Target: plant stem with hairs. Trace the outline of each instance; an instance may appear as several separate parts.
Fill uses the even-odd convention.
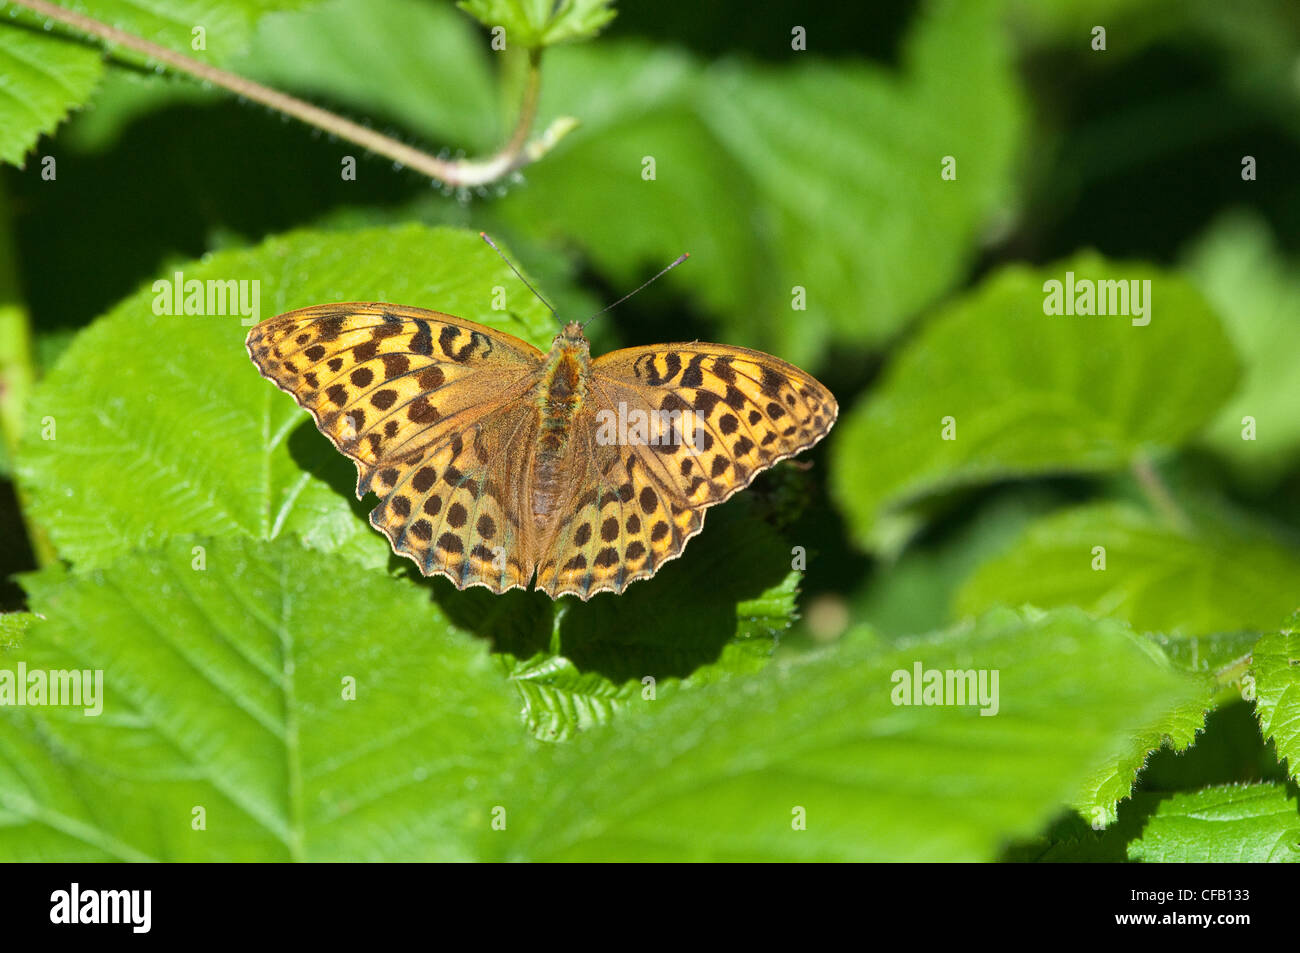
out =
[[[128,49],[180,73],[214,85],[320,129],[452,187],[467,188],[488,185],[545,155],[577,122],[568,116],[557,120],[535,140],[528,140],[535,119],[540,89],[540,49],[530,49],[523,98],[515,130],[502,150],[482,158],[444,160],[307,102],[228,71],[210,65],[45,0],[10,0],[10,2],[103,41]]]

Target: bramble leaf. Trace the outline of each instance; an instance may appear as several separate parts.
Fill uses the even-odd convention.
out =
[[[522,292],[510,298],[510,313],[491,311],[494,286],[517,287],[505,264],[471,232],[408,226],[341,233],[301,232],[273,239],[253,249],[219,254],[179,269],[125,300],[77,337],[29,400],[28,428],[17,471],[31,498],[31,515],[48,531],[61,556],[84,568],[108,565],[125,551],[156,546],[168,536],[236,533],[263,540],[291,534],[322,550],[343,550],[371,568],[388,565],[388,545],[363,519],[369,508],[354,500],[355,468],[316,431],[305,411],[258,374],[242,344],[248,329],[240,309],[227,302],[225,314],[156,314],[155,301],[180,274],[184,281],[241,282],[242,304],[257,304],[260,318],[304,306],[337,301],[378,300],[429,307],[485,322],[545,346],[554,324],[540,303]],[[57,439],[41,439],[41,420],[54,418]]]
[[[330,860],[469,859],[501,795],[497,771],[524,744],[512,696],[483,645],[454,629],[417,584],[357,570],[351,561],[308,551],[287,540],[176,538],[162,549],[120,557],[112,567],[74,575],[56,568],[23,578],[33,604],[45,617],[4,660],[4,669],[99,672],[101,713],[86,715],[87,707],[0,706],[0,858],[7,860]]]
[[[1256,711],[1263,737],[1273,740],[1280,758],[1285,759],[1292,778],[1300,778],[1300,613],[1296,613],[1280,630],[1265,634],[1255,646],[1252,667],[1256,697]]]
[[[1270,632],[1291,612],[1300,596],[1300,551],[1256,530],[1207,519],[1186,530],[1174,527],[1132,505],[1103,503],[1083,506],[1047,516],[1030,525],[1022,536],[975,571],[956,597],[957,612],[967,614],[982,611],[993,605],[1029,603],[1043,607],[1072,605],[1127,621],[1137,629],[1175,637],[1245,631]]]
[[[1260,862],[1300,862],[1300,814],[1292,797],[1284,786],[1275,784],[1231,785],[1175,794],[1160,803],[1139,838],[1129,845],[1129,859],[1139,861],[1160,863],[1196,862],[1227,863]]]
[[[1144,264],[1111,262],[1090,254],[1043,269],[1009,266],[934,317],[919,335],[900,350],[879,385],[847,413],[834,447],[832,488],[858,542],[867,549],[885,545],[914,520],[899,509],[919,499],[966,486],[1010,478],[1061,473],[1101,473],[1126,466],[1139,447],[1179,447],[1216,413],[1235,385],[1239,373],[1231,345],[1211,309],[1184,279]],[[1148,325],[1133,326],[1140,317],[1118,314],[1088,316],[1046,313],[1049,281],[1065,282],[1071,271],[1079,280],[1150,281]]]
[[[683,692],[559,748],[515,789],[509,812],[520,821],[495,844],[506,857],[557,860],[648,859],[735,860],[991,859],[1004,839],[1032,832],[1070,798],[1090,767],[1123,743],[1131,727],[1195,694],[1195,682],[1157,663],[1119,623],[1090,620],[1076,610],[1051,613],[997,611],[968,624],[881,651],[875,644],[840,645],[834,650],[771,665],[757,675]],[[910,674],[917,664],[936,670],[998,670],[998,715],[982,718],[979,706],[896,706],[891,700],[899,673]]]

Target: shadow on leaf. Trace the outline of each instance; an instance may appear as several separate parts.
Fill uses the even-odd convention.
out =
[[[564,609],[559,623],[560,652],[584,672],[597,672],[616,682],[652,677],[687,676],[701,666],[716,661],[726,645],[738,635],[737,605],[782,584],[790,568],[789,546],[763,516],[770,516],[771,501],[761,493],[740,496],[708,513],[705,530],[689,542],[682,556],[664,565],[652,578],[632,583],[622,594],[602,593],[585,603],[569,596],[557,603],[541,592],[514,590],[497,596],[481,586],[458,590],[442,576],[424,577],[406,558],[390,556],[389,572],[405,575],[430,591],[432,598],[454,624],[492,642],[493,650],[524,658],[550,651],[557,610]],[[355,500],[355,468],[306,420],[289,435],[289,450],[296,463],[345,498],[358,519],[366,520],[375,502]]]
[[[326,437],[322,435],[309,418],[305,418],[302,423],[291,432],[288,438],[288,449],[293,460],[306,472],[324,482],[335,492],[345,499],[354,513],[369,526],[368,517],[376,502],[357,499],[355,494],[356,482],[356,468],[352,461],[338,452]]]
[[[498,597],[480,587],[459,591],[442,577],[424,580],[439,605],[457,625],[491,640],[495,649],[524,659],[549,650],[557,610],[564,610],[559,622],[560,652],[584,672],[598,672],[616,683],[644,677],[686,676],[701,666],[717,660],[724,647],[737,635],[737,604],[760,595],[782,582],[789,570],[788,549],[777,532],[752,515],[752,504],[740,498],[710,513],[705,532],[691,541],[681,557],[667,564],[651,579],[635,582],[621,594],[601,593],[585,603],[568,596],[556,604],[541,592],[514,590]]]

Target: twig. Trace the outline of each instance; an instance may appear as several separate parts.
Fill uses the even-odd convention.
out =
[[[527,141],[536,115],[540,86],[540,49],[530,50],[524,97],[515,129],[506,146],[493,155],[478,159],[444,160],[295,97],[186,56],[175,51],[44,0],[8,0],[10,2],[102,40],[105,44],[116,44],[169,67],[290,116],[453,187],[469,188],[490,184],[544,155],[577,121],[566,118],[557,120],[533,143]]]
[[[1253,653],[1247,653],[1216,669],[1213,674],[1217,686],[1225,686],[1239,684],[1249,672],[1254,663]]]
[[[1137,451],[1132,459],[1131,468],[1144,493],[1155,508],[1176,528],[1182,532],[1190,532],[1191,522],[1185,513],[1175,500],[1150,459],[1143,451]]]

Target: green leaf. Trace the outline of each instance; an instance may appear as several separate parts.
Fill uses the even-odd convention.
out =
[[[525,171],[529,187],[513,190],[502,204],[516,225],[578,243],[619,288],[689,250],[692,262],[668,281],[702,300],[719,321],[724,339],[764,349],[809,367],[824,358],[833,339],[878,345],[963,276],[980,232],[1008,202],[1022,109],[1011,56],[999,25],[996,2],[939,3],[915,20],[900,74],[847,63],[829,64],[793,50],[787,65],[762,67],[730,58],[709,66],[674,51],[615,44],[560,50],[545,61],[541,117],[573,115],[583,123],[543,162]],[[947,154],[959,161],[956,181],[941,179],[941,163]],[[806,310],[794,310],[796,286],[803,289]],[[647,179],[647,157],[655,161],[654,179]]]
[[[261,378],[244,350],[242,316],[154,314],[155,290],[145,287],[80,334],[31,396],[26,442],[20,451],[18,474],[31,499],[31,516],[48,531],[60,555],[83,568],[108,565],[127,550],[153,547],[170,535],[237,533],[261,540],[296,535],[318,550],[342,550],[366,565],[383,568],[389,561],[388,545],[363,519],[369,507],[354,501],[355,468],[320,435],[292,399]],[[471,232],[410,226],[343,233],[298,232],[275,238],[251,250],[222,253],[179,267],[185,279],[259,281],[260,317],[322,302],[372,300],[427,306],[489,324],[544,346],[555,327],[542,305],[523,292],[512,295],[509,314],[490,311],[493,286],[518,287],[507,266]],[[57,439],[42,440],[41,419],[54,417]]]
[[[1300,380],[1294,370],[1300,362],[1300,268],[1280,257],[1267,225],[1258,217],[1241,213],[1223,218],[1212,227],[1190,254],[1188,265],[1193,279],[1218,311],[1236,349],[1243,357],[1245,373],[1240,389],[1217,414],[1201,439],[1229,462],[1238,481],[1259,489],[1271,488],[1300,458]],[[1253,439],[1243,439],[1246,416],[1253,420]]]
[[[1101,503],[1074,508],[1038,520],[1005,552],[982,565],[956,596],[957,611],[969,615],[995,604],[1032,604],[1043,607],[1077,605],[1092,613],[1117,617],[1144,631],[1161,632],[1171,636],[1205,635],[1243,630],[1270,631],[1294,609],[1300,572],[1300,552],[1256,530],[1206,518],[1190,530],[1179,530],[1132,505]],[[1098,545],[1105,548],[1105,570],[1094,569]]]
[[[564,656],[539,654],[524,662],[508,655],[499,656],[506,675],[519,694],[526,726],[537,739],[547,741],[565,741],[579,731],[608,723],[615,715],[628,707],[640,695],[640,685],[633,680],[617,684],[596,672],[581,672]]]
[[[727,860],[990,860],[1004,839],[1035,831],[1072,796],[1088,768],[1124,742],[1129,729],[1195,693],[1195,685],[1152,660],[1124,627],[1069,611],[1048,614],[997,611],[971,623],[881,652],[874,644],[855,644],[773,665],[757,675],[675,694],[669,701],[556,749],[533,776],[521,777],[510,800],[511,834],[495,843],[507,857],[540,860],[658,859]],[[893,672],[911,672],[916,662],[928,669],[997,669],[1000,673],[998,715],[983,718],[975,707],[913,707],[892,705]],[[800,807],[806,812],[806,831],[795,827]]]
[[[861,546],[878,547],[897,532],[898,508],[919,498],[960,487],[1014,477],[1073,472],[1103,472],[1124,466],[1142,446],[1179,447],[1219,409],[1238,379],[1232,347],[1212,311],[1184,279],[1144,264],[1111,262],[1089,253],[1042,270],[1011,266],[941,312],[897,355],[880,385],[846,416],[835,444],[832,488]],[[1150,324],[1135,327],[1128,316],[1045,315],[1045,282],[1065,280],[1067,271],[1091,280],[1150,280]],[[943,439],[948,417],[956,438]]]
[[[1232,632],[1205,636],[1171,637],[1162,633],[1150,633],[1145,637],[1177,669],[1200,676],[1201,692],[1164,712],[1151,724],[1144,726],[1131,737],[1115,760],[1104,764],[1085,782],[1075,806],[1094,829],[1108,827],[1118,819],[1120,803],[1132,794],[1138,776],[1154,753],[1163,748],[1178,755],[1187,751],[1207,729],[1207,716],[1226,701],[1238,701],[1246,690],[1243,680],[1244,666],[1258,637],[1255,632]],[[1198,744],[1198,751],[1204,754],[1204,746]]]
[[[0,75],[4,80],[0,98],[0,162],[19,166],[42,135],[52,132],[60,122],[87,100],[105,71],[99,50],[42,33],[36,27],[18,26],[5,18],[0,24]]]
[[[512,695],[483,646],[452,627],[417,584],[359,572],[345,559],[311,553],[289,542],[187,539],[156,551],[123,557],[111,568],[76,576],[54,569],[23,578],[35,607],[46,617],[5,667],[102,671],[102,714],[88,717],[81,707],[0,707],[0,808],[9,816],[0,829],[0,860],[374,860],[471,858],[501,794],[497,771],[523,745]],[[196,806],[205,809],[206,830],[193,827]],[[203,546],[204,569],[195,570],[196,546]]]
[[[1199,862],[1300,862],[1300,818],[1294,801],[1284,786],[1273,784],[1218,786],[1191,793],[1179,793],[1161,802],[1139,839],[1130,844],[1129,855],[1132,860],[1160,863]]]
[[[1213,691],[1208,689],[1183,699],[1163,712],[1151,722],[1142,726],[1125,740],[1117,756],[1104,762],[1083,781],[1073,805],[1094,829],[1100,830],[1113,824],[1117,818],[1120,803],[1131,796],[1137,777],[1153,752],[1163,748],[1182,753],[1191,746],[1204,728],[1207,710],[1214,704]]]
[[[731,63],[712,71],[701,85],[710,124],[755,181],[768,206],[759,212],[761,227],[775,236],[779,277],[789,279],[766,308],[787,316],[775,324],[782,352],[804,362],[818,353],[806,343],[810,329],[825,337],[875,345],[887,340],[906,320],[956,282],[970,264],[981,228],[1010,202],[1013,158],[1022,108],[1006,42],[997,25],[1000,9],[994,2],[938,3],[921,16],[903,51],[904,71],[896,77],[875,69],[809,61],[792,68],[758,68]],[[809,314],[790,313],[791,286],[806,288]],[[955,159],[956,179],[943,178],[943,161]]]
[[[1256,711],[1264,738],[1273,740],[1280,758],[1286,761],[1292,777],[1300,779],[1300,613],[1295,613],[1283,629],[1263,635],[1255,647],[1252,666],[1256,695]]]
[[[611,0],[459,0],[457,5],[489,28],[504,27],[506,43],[533,49],[593,37],[617,15]]]

